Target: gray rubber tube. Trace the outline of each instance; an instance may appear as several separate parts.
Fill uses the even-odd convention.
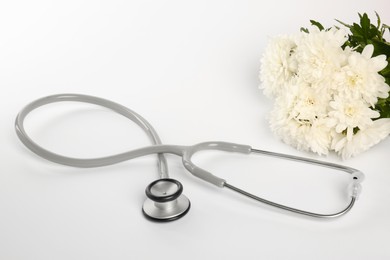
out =
[[[151,140],[152,144],[157,145],[161,144],[161,140],[157,133],[150,123],[140,115],[124,106],[108,100],[92,96],[79,94],[59,94],[41,98],[36,100],[24,107],[16,117],[15,126],[16,132],[19,138],[25,146],[38,155],[48,160],[61,164],[77,167],[96,167],[109,165],[118,163],[123,161],[128,160],[151,153],[148,149],[140,149],[110,156],[93,159],[82,159],[67,157],[54,153],[43,148],[34,142],[25,131],[23,122],[26,116],[33,110],[44,105],[57,102],[71,101],[89,103],[108,108],[118,113],[131,120],[141,127]],[[158,167],[161,179],[169,177],[167,162],[165,156],[162,154],[158,154]],[[176,147],[171,147],[171,152],[176,153],[180,152]],[[156,148],[148,148],[152,150]]]
[[[152,154],[158,154],[158,165],[160,178],[168,178],[169,176],[166,158],[162,153],[168,153],[177,155],[183,157],[183,164],[188,171],[195,176],[205,181],[222,188],[226,181],[214,175],[209,172],[194,165],[191,160],[191,156],[196,152],[203,150],[217,150],[244,153],[250,153],[251,149],[250,146],[224,142],[207,142],[191,146],[167,145],[163,145],[156,131],[147,120],[135,112],[117,103],[104,99],[87,95],[75,94],[59,94],[41,98],[25,106],[16,117],[15,126],[17,135],[24,145],[33,152],[39,156],[53,162],[69,166],[85,168],[98,167],[110,165]],[[24,127],[24,121],[27,115],[36,108],[52,103],[70,101],[89,103],[97,105],[113,110],[131,120],[141,127],[151,140],[154,145],[141,148],[105,157],[85,159],[75,158],[60,155],[47,150],[35,143],[28,135]]]

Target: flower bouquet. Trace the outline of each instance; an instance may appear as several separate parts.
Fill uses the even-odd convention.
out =
[[[387,137],[390,133],[390,99],[389,95],[390,87],[390,44],[384,39],[384,35],[390,31],[389,26],[382,24],[377,14],[377,24],[373,25],[366,14],[360,15],[360,23],[349,25],[339,21],[341,28],[337,26],[326,29],[318,22],[311,20],[312,26],[308,29],[302,27],[300,32],[294,35],[284,35],[273,38],[267,47],[261,61],[260,78],[262,82],[260,87],[266,96],[274,99],[274,107],[270,115],[270,124],[272,131],[286,143],[298,149],[325,155],[334,150],[345,159],[363,152]]]

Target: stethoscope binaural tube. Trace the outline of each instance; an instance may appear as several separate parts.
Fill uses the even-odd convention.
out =
[[[167,145],[162,144],[158,135],[150,123],[137,113],[117,103],[104,99],[87,95],[75,94],[59,94],[41,98],[29,104],[21,110],[16,119],[15,124],[15,128],[17,135],[23,144],[34,153],[50,161],[65,165],[84,168],[105,166],[114,164],[139,157],[152,154],[158,154],[158,167],[160,180],[154,181],[152,186],[149,185],[150,190],[146,192],[148,196],[143,207],[143,211],[145,215],[154,220],[166,221],[178,219],[186,214],[190,207],[189,201],[185,196],[181,194],[182,189],[177,190],[177,197],[173,196],[168,200],[162,201],[153,195],[152,187],[165,186],[160,183],[165,183],[166,187],[172,184],[179,186],[176,182],[169,178],[167,163],[164,153],[174,154],[182,157],[184,167],[193,175],[205,181],[215,185],[221,188],[225,187],[240,194],[260,202],[285,210],[296,213],[313,217],[326,218],[332,218],[341,216],[348,212],[353,206],[362,189],[360,184],[363,180],[364,174],[357,170],[349,167],[336,164],[300,157],[266,151],[254,149],[247,145],[236,144],[225,142],[207,142],[198,144],[191,146]],[[352,178],[349,188],[351,200],[347,206],[342,210],[338,212],[330,214],[321,214],[297,209],[266,200],[236,187],[230,184],[225,180],[216,176],[194,164],[191,159],[194,154],[204,150],[215,150],[247,154],[254,153],[311,164],[323,167],[331,168],[351,174]],[[114,111],[122,115],[131,120],[141,127],[152,141],[153,145],[114,155],[99,158],[83,159],[68,157],[54,153],[43,148],[34,142],[26,133],[23,122],[27,115],[36,108],[52,103],[70,101],[89,103],[105,107]],[[183,199],[180,203],[176,203],[181,196]],[[177,209],[171,210],[176,205]],[[166,192],[163,188],[162,192]]]

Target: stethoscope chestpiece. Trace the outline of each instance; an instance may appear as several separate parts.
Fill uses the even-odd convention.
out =
[[[191,204],[189,200],[186,196],[182,194],[183,188],[182,184],[178,181],[173,179],[167,178],[163,178],[155,181],[148,185],[145,192],[147,197],[143,205],[142,211],[145,216],[149,219],[155,221],[164,222],[176,220],[182,217],[189,211]]]

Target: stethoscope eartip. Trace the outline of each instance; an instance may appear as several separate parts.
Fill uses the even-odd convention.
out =
[[[163,222],[171,221],[176,220],[184,216],[189,211],[191,204],[189,200],[186,196],[182,194],[183,188],[182,184],[178,181],[173,179],[167,178],[159,179],[155,181],[148,185],[145,191],[147,198],[143,205],[142,211],[145,216],[149,219],[154,221]]]

